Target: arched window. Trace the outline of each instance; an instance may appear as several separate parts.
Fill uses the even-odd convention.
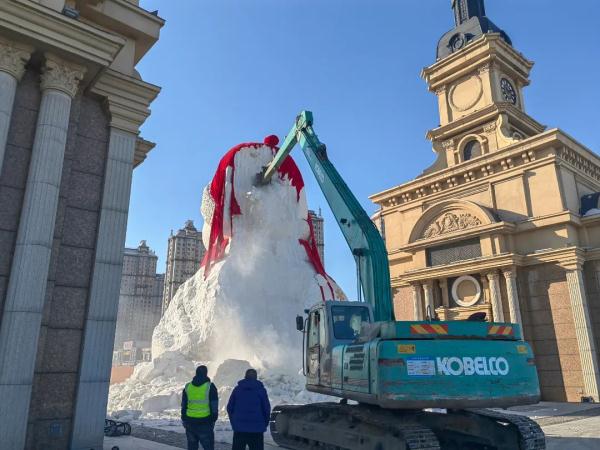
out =
[[[466,161],[481,155],[481,144],[477,139],[473,139],[468,142],[464,147],[463,152],[463,161]]]

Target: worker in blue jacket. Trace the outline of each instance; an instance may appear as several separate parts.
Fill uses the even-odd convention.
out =
[[[196,368],[196,374],[193,378],[190,383],[187,383],[183,391],[181,405],[181,417],[186,433],[188,450],[198,450],[200,443],[204,450],[214,450],[214,427],[218,417],[218,390],[207,375],[207,367],[202,365]]]
[[[245,378],[239,381],[232,393],[227,406],[227,410],[232,427],[234,432],[232,450],[245,450],[247,445],[250,450],[264,450],[264,437],[263,435],[267,428],[270,418],[270,404],[266,390],[262,382],[257,380],[257,372],[253,369],[248,369],[245,374]]]

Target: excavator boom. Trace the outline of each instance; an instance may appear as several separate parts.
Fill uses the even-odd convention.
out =
[[[359,287],[358,291],[359,301],[361,289],[365,300],[373,307],[375,321],[394,321],[392,304],[388,258],[384,242],[378,230],[328,158],[325,144],[320,142],[312,126],[314,117],[310,111],[303,111],[297,116],[296,121],[273,160],[258,176],[258,184],[266,184],[277,171],[296,144],[300,144],[305,156],[347,242],[356,262]]]

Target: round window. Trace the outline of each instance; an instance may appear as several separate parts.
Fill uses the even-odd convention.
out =
[[[466,307],[475,305],[481,297],[481,288],[479,282],[473,277],[468,275],[466,276],[461,276],[455,280],[452,286],[452,296],[455,302],[460,306]]]

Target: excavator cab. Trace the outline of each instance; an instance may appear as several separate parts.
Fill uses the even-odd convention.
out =
[[[309,310],[305,327],[301,327],[305,333],[305,357],[304,366],[307,379],[307,385],[321,386],[330,386],[332,366],[331,362],[332,350],[335,346],[345,345],[356,341],[359,337],[362,329],[367,325],[373,323],[373,313],[370,305],[360,302],[341,302],[329,301],[316,304]]]

